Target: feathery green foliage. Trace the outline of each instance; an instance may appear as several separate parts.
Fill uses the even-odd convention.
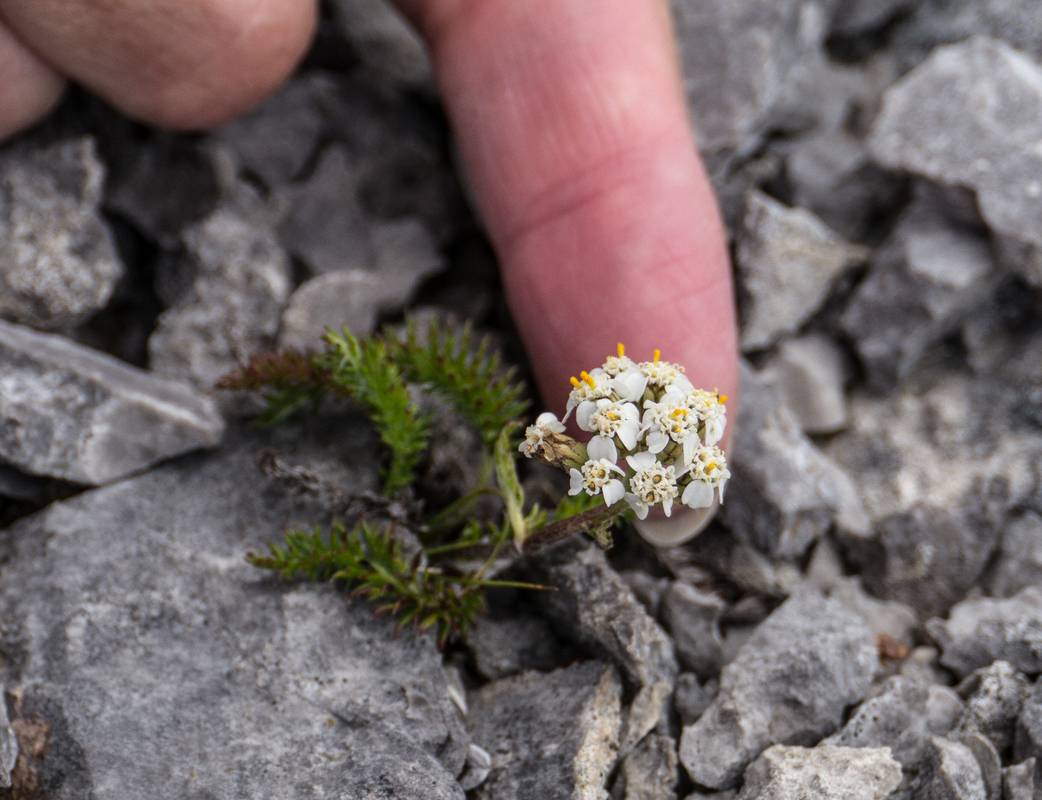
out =
[[[332,381],[365,407],[390,453],[390,460],[384,475],[384,492],[390,496],[413,484],[416,469],[426,450],[429,437],[429,427],[412,400],[400,370],[389,355],[386,345],[381,339],[360,340],[345,329],[340,333],[329,331],[325,337],[329,347],[317,362],[328,371]]]
[[[385,337],[389,355],[409,380],[423,384],[449,397],[465,418],[476,427],[488,447],[492,447],[504,426],[522,416],[527,408],[522,385],[518,382],[513,368],[504,370],[498,353],[492,347],[488,337],[483,337],[475,344],[473,332],[468,323],[456,330],[436,320],[431,322],[421,336],[413,322],[408,323],[403,339],[390,334]]]

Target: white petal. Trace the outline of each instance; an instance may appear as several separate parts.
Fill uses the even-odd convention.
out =
[[[653,430],[646,436],[646,444],[650,453],[658,453],[665,449],[669,442],[669,437],[660,430]]]
[[[706,430],[706,445],[711,446],[717,444],[722,436],[725,425],[724,419],[719,420],[707,421],[705,426]]]
[[[685,394],[693,391],[694,387],[688,378],[683,374],[679,374],[669,388],[676,387],[681,392]]]
[[[647,382],[647,377],[638,369],[631,369],[614,378],[612,382],[612,387],[624,401],[636,401],[642,396],[646,388]]]
[[[727,479],[725,479],[720,482],[719,487],[719,494],[721,506],[724,501],[724,492],[727,481]]]
[[[632,403],[623,403],[620,408],[621,418],[628,421],[638,421],[640,416],[637,406]]]
[[[617,449],[614,443],[610,438],[603,436],[595,436],[590,441],[587,447],[587,452],[590,459],[604,459],[613,464],[618,460],[618,454]]]
[[[569,495],[577,495],[583,488],[583,477],[580,471],[574,468],[571,468],[569,473],[570,477],[570,484]]]
[[[713,501],[713,489],[707,484],[701,481],[695,480],[690,483],[683,492],[682,499],[683,503],[693,509],[704,508],[709,507]]]
[[[536,426],[544,428],[555,433],[562,433],[565,429],[565,425],[560,422],[555,414],[551,412],[543,412],[536,419]]]
[[[597,409],[597,404],[589,400],[584,400],[578,406],[576,414],[576,421],[580,429],[587,431],[595,430],[592,424],[592,417]]]
[[[697,448],[700,442],[696,434],[689,434],[683,441],[683,460],[685,465],[689,464],[694,457]]]
[[[662,500],[663,511],[668,518],[671,514],[673,502],[672,498],[667,497]]]
[[[642,520],[647,517],[649,508],[647,504],[642,501],[635,495],[631,493],[625,494],[625,499],[635,513],[638,519]]]
[[[621,424],[617,433],[621,442],[626,448],[632,450],[636,446],[640,430],[637,420],[626,420]]]
[[[604,485],[602,492],[607,506],[611,506],[623,499],[625,493],[625,489],[622,482],[618,480],[611,480]]]
[[[652,467],[658,461],[651,452],[640,452],[626,457],[626,460],[630,467],[636,471]]]

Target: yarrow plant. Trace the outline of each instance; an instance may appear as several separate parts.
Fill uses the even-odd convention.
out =
[[[722,503],[730,473],[724,451],[718,446],[726,427],[726,395],[693,387],[682,365],[662,360],[658,349],[650,361],[636,363],[627,356],[623,343],[601,366],[571,378],[571,388],[563,419],[550,412],[542,413],[527,430],[518,450],[528,458],[539,458],[569,473],[569,494],[603,498],[605,508],[620,514],[628,508],[642,521],[657,507],[668,517],[678,502],[693,509],[709,508],[717,498]],[[565,424],[574,412],[577,426],[591,437],[584,443],[567,435]]]

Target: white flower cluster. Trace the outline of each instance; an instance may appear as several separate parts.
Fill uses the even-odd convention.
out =
[[[657,349],[651,361],[637,363],[628,358],[621,342],[616,356],[609,357],[601,367],[573,378],[564,421],[575,411],[577,427],[591,434],[581,461],[570,462],[551,454],[562,440],[578,444],[564,435],[565,425],[551,412],[542,413],[528,429],[519,450],[528,457],[539,456],[568,468],[571,480],[570,494],[602,495],[608,507],[624,499],[641,520],[658,504],[668,517],[676,499],[694,509],[711,506],[718,491],[721,503],[729,473],[724,452],[717,446],[726,428],[726,396],[692,387],[680,364],[662,361]],[[581,452],[581,448],[568,448],[569,453]]]

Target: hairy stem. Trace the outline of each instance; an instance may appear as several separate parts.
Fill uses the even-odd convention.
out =
[[[562,520],[548,524],[530,534],[521,545],[520,550],[523,554],[529,554],[571,537],[576,534],[589,530],[612,519],[626,511],[626,504],[619,502],[610,507],[600,506]]]

